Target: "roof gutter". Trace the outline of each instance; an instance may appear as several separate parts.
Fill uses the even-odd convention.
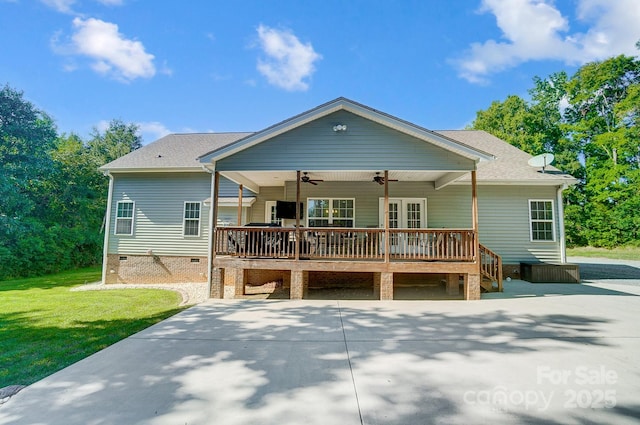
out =
[[[208,293],[210,298],[213,282],[213,256],[214,230],[214,224],[213,219],[214,215],[213,211],[218,205],[214,205],[213,201],[216,189],[215,186],[215,163],[210,164],[202,164],[202,170],[211,174],[210,196],[208,226],[209,226],[208,237],[207,270],[207,277]]]
[[[566,253],[565,224],[564,226],[564,213],[562,192],[569,187],[566,183],[558,186],[557,193],[558,216],[560,239],[560,245],[561,263],[564,264],[567,262]]]
[[[110,226],[113,194],[114,178],[107,170],[102,173],[109,178],[107,206],[105,213],[104,222],[104,238],[103,253],[102,276],[102,283],[106,284],[107,273],[109,273],[107,268],[108,262],[108,252],[109,246]]]

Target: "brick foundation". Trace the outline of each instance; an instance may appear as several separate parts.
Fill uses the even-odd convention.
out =
[[[175,283],[188,282],[207,282],[207,257],[183,257],[148,255],[128,255],[110,254],[107,259],[106,284],[120,283],[143,284]]]

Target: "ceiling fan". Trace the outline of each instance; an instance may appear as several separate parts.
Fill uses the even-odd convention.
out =
[[[379,185],[383,185],[385,184],[385,180],[383,176],[380,176],[380,173],[378,172],[377,171],[375,176],[374,176],[372,181],[379,184]],[[396,179],[388,179],[389,182],[394,181],[394,182],[399,180]]]
[[[305,183],[309,183],[313,185],[317,185],[317,182],[324,182],[324,180],[320,179],[312,179],[309,177],[307,172],[305,172],[304,172],[302,177],[301,175],[301,182]]]

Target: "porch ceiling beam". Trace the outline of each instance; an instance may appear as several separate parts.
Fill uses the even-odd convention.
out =
[[[255,182],[239,172],[221,172],[221,175],[232,181],[257,194],[258,194],[260,190],[260,186]]]
[[[469,172],[450,172],[439,178],[434,182],[435,187],[436,191],[445,187],[459,179],[465,176]]]

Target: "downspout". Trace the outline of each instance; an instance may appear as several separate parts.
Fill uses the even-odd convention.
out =
[[[107,201],[107,205],[105,213],[105,224],[104,229],[105,233],[104,238],[103,252],[102,273],[102,283],[106,285],[106,279],[108,271],[107,268],[108,262],[108,258],[109,238],[111,230],[110,225],[111,219],[113,190],[114,180],[113,175],[106,170],[103,174],[109,178],[108,197]]]
[[[566,263],[566,244],[565,233],[564,216],[564,212],[562,194],[563,191],[568,188],[568,184],[564,184],[559,186],[557,192],[558,215],[560,244],[561,263],[564,264]]]
[[[213,213],[214,205],[215,177],[214,169],[211,169],[205,165],[201,166],[205,172],[211,174],[210,199],[209,209],[208,228],[208,242],[207,265],[207,272],[208,296],[209,298],[211,293],[212,287],[212,264],[213,260],[212,256],[213,246],[213,238],[214,234],[213,221],[214,214]]]

